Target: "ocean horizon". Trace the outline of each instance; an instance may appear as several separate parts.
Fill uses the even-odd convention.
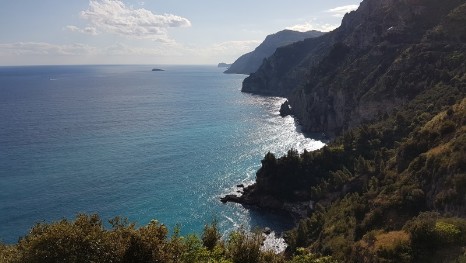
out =
[[[125,217],[141,226],[155,219],[172,229],[179,224],[182,234],[201,232],[205,224],[217,219],[223,233],[242,227],[247,228],[268,227],[280,233],[294,225],[288,216],[242,208],[239,204],[223,204],[218,200],[223,195],[238,192],[237,184],[252,184],[263,157],[269,151],[279,156],[294,148],[300,151],[318,149],[325,144],[302,133],[299,126],[291,116],[280,118],[279,109],[285,99],[276,97],[266,97],[241,93],[241,84],[246,75],[222,74],[224,68],[202,65],[66,65],[62,66],[0,66],[0,241],[14,243],[37,222],[50,222],[64,218],[72,219],[79,213],[98,213],[104,221],[117,216]],[[158,72],[151,72],[154,67],[166,70]]]

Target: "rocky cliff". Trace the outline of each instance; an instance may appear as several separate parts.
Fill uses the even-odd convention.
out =
[[[248,187],[241,196],[231,196],[223,200],[290,212],[295,215],[310,213],[297,226],[285,236],[291,252],[303,247],[314,253],[331,255],[341,262],[462,262],[466,257],[466,161],[466,2],[457,0],[436,1],[432,0],[364,0],[357,11],[346,15],[340,28],[322,37],[279,48],[257,71],[243,82],[243,91],[287,97],[293,113],[307,130],[323,132],[338,135],[325,147],[318,151],[298,153],[290,149],[287,155],[278,158],[269,153],[263,158],[261,167],[256,174],[256,183]],[[446,225],[455,231],[446,230]]]
[[[310,39],[280,48],[262,64],[260,68],[244,81],[242,91],[261,94],[287,97],[295,115],[305,130],[315,132],[324,132],[334,136],[342,131],[390,112],[414,98],[424,90],[432,87],[442,81],[442,70],[434,69],[433,64],[449,69],[447,56],[453,52],[462,52],[464,47],[462,37],[464,25],[457,27],[445,24],[457,23],[463,18],[451,19],[453,9],[465,2],[460,0],[435,1],[431,0],[364,0],[357,11],[346,14],[339,28],[317,39]],[[462,32],[440,33],[447,28],[453,28]],[[452,40],[449,34],[456,34]]]
[[[277,48],[291,44],[295,42],[301,41],[308,38],[313,38],[318,37],[324,34],[323,32],[315,31],[301,32],[289,30],[284,30],[268,36],[267,36],[265,40],[253,51],[243,55],[235,61],[225,73],[244,74],[250,74],[256,71],[260,66],[263,62],[263,60],[267,58],[274,53]]]
[[[308,40],[278,49],[261,67],[258,71],[245,80],[243,90],[256,93],[287,96],[292,112],[308,130],[339,134],[323,148],[316,151],[299,153],[293,149],[279,159],[270,153],[266,154],[256,175],[256,183],[244,189],[242,196],[226,196],[223,201],[285,211],[297,216],[309,214],[284,236],[291,252],[304,250],[334,257],[338,262],[463,262],[466,258],[466,79],[466,2],[455,0],[438,1],[430,0],[364,0],[358,10],[346,15],[340,28],[318,39]],[[292,79],[298,71],[301,78]]]

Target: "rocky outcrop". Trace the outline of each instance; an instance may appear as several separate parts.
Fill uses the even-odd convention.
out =
[[[430,38],[453,9],[464,2],[457,0],[438,1],[424,0],[386,0],[380,1],[364,0],[357,11],[346,14],[339,28],[319,38],[306,40],[277,49],[273,55],[266,59],[259,69],[243,81],[242,92],[286,97],[291,105],[293,112],[305,131],[322,132],[332,136],[364,122],[372,120],[401,106],[434,83],[439,74],[429,64],[441,59],[439,54],[446,51],[446,46],[439,45],[443,40],[434,48]],[[412,83],[415,78],[420,83]]]
[[[432,230],[441,219],[464,225],[466,210],[466,178],[464,157],[466,153],[465,119],[466,111],[466,2],[457,0],[436,1],[430,0],[364,0],[358,11],[347,15],[339,29],[306,46],[301,43],[279,49],[257,72],[246,79],[244,89],[262,94],[287,96],[293,112],[306,130],[337,134],[348,128],[342,136],[338,136],[325,147],[316,151],[299,153],[291,149],[285,156],[277,158],[271,153],[266,154],[256,175],[256,182],[245,195],[233,198],[236,202],[291,212],[286,203],[297,204],[307,202],[309,209],[317,211],[298,224],[285,238],[291,249],[303,247],[317,253],[331,254],[339,262],[377,262],[383,253],[367,250],[365,238],[376,233],[402,233],[408,237],[406,248],[384,259],[395,262],[402,256],[414,252],[406,262],[441,262],[447,254],[459,259],[465,253],[453,251],[464,245],[463,241],[432,246],[431,240],[439,240]],[[289,75],[304,63],[311,64],[296,87]],[[308,62],[304,55],[292,60],[293,55],[301,51],[295,47],[310,50],[314,60]],[[314,51],[320,43],[322,52]],[[417,239],[415,235],[428,237]]]
[[[296,219],[300,219],[304,218],[309,215],[312,210],[312,202],[308,201],[294,202],[289,202],[279,199],[274,196],[270,194],[264,194],[259,190],[258,190],[256,185],[252,185],[244,188],[244,192],[240,195],[226,195],[220,199],[222,203],[232,202],[241,204],[245,206],[253,206],[262,209],[264,209],[285,212],[289,214]]]
[[[250,74],[256,71],[260,67],[264,60],[274,53],[277,48],[291,44],[298,41],[301,41],[307,38],[312,38],[319,37],[325,33],[317,31],[300,32],[289,30],[284,30],[268,36],[267,36],[265,40],[253,51],[243,55],[234,62],[224,73],[243,74]]]
[[[395,121],[394,127],[378,133],[373,129],[376,139],[372,140],[365,138],[358,141],[364,146],[355,147],[355,142],[345,146],[345,141],[352,137],[340,139],[338,147],[323,150],[314,154],[306,152],[298,156],[297,152],[290,150],[287,155],[278,159],[269,152],[262,161],[262,166],[256,174],[256,183],[246,188],[242,196],[228,196],[223,200],[270,209],[284,210],[293,213],[290,208],[312,200],[323,203],[309,192],[311,186],[319,186],[319,180],[329,177],[329,171],[344,171],[355,164],[354,158],[359,158],[359,153],[346,161],[342,160],[358,149],[363,153],[370,143],[379,144],[387,140],[392,140],[414,125],[435,103],[448,101],[443,96],[454,102],[456,97],[464,96],[466,76],[466,29],[462,25],[466,25],[466,4],[458,0],[448,0],[440,2],[425,0],[390,0],[385,1],[365,0],[358,11],[345,16],[342,27],[317,39],[309,39],[278,49],[273,56],[266,60],[258,71],[244,81],[243,91],[288,97],[289,106],[285,103],[282,108],[289,108],[305,130],[337,135],[343,131],[375,119]],[[363,174],[350,180],[324,198],[331,201],[340,198],[340,194],[363,191],[369,179]],[[400,166],[398,170],[406,169],[412,160],[405,157],[411,154],[412,146],[407,146],[410,151],[400,151]],[[412,116],[418,116],[416,120],[403,121],[403,113]],[[301,72],[301,79],[295,79],[290,72]],[[387,147],[396,147],[396,143],[387,143]],[[400,115],[389,114],[396,110]],[[406,140],[396,138],[397,142]],[[381,151],[380,156],[387,155]],[[301,66],[307,63],[308,67]]]
[[[292,110],[290,105],[288,101],[285,101],[281,106],[279,111],[280,115],[280,116],[284,117],[292,114]]]

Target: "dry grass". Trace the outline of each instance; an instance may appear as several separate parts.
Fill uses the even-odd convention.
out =
[[[447,144],[442,144],[437,146],[437,147],[431,149],[425,154],[429,157],[436,156],[442,154],[444,154],[448,151],[450,151],[450,143],[445,143]]]
[[[410,242],[410,236],[407,232],[403,231],[390,231],[392,232],[382,233],[376,236],[376,240],[374,246],[376,251],[377,250],[392,248],[397,245],[402,244],[409,244]]]

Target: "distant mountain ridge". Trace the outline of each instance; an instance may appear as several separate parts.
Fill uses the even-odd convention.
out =
[[[256,71],[262,64],[264,59],[270,56],[274,53],[277,48],[291,44],[296,42],[301,41],[307,38],[313,38],[318,37],[324,34],[323,32],[315,31],[300,32],[291,30],[283,30],[271,35],[268,35],[264,41],[253,51],[243,55],[235,61],[225,73],[240,74],[250,74]]]
[[[222,62],[218,64],[218,67],[221,68],[227,68],[231,66],[231,64],[226,63]]]

